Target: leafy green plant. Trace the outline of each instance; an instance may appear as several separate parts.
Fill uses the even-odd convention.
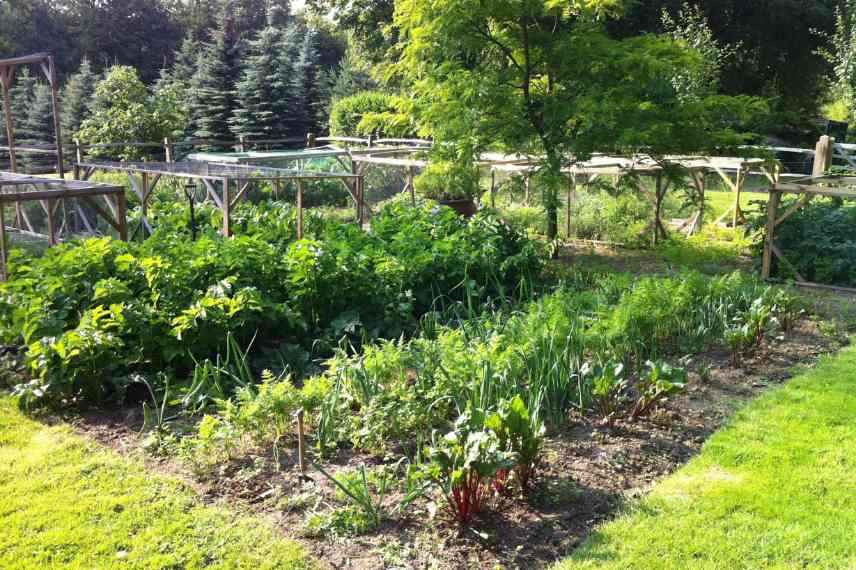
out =
[[[513,471],[523,491],[529,490],[532,479],[539,462],[544,442],[545,427],[536,414],[530,412],[520,395],[510,400],[503,400],[497,405],[497,410],[485,417],[484,426],[495,434],[499,441],[500,449],[508,453],[514,462]],[[501,468],[497,472],[494,487],[500,494],[507,491],[506,470]]]
[[[645,363],[646,369],[636,383],[637,398],[631,413],[631,418],[635,420],[650,413],[654,407],[666,399],[683,391],[687,384],[687,374],[685,368],[674,367],[666,363],[649,361]]]
[[[595,411],[604,422],[611,426],[626,396],[627,382],[624,374],[625,370],[623,363],[609,362],[601,366],[592,366],[589,362],[584,365],[580,373],[590,384],[592,405]]]
[[[442,437],[434,436],[432,445],[428,452],[428,463],[425,467],[427,475],[441,491],[449,512],[455,520],[464,525],[471,523],[474,515],[480,511],[490,488],[489,484],[500,469],[507,469],[513,466],[513,460],[502,449],[498,438],[492,431],[482,429],[471,412],[466,412],[455,421],[454,429]]]

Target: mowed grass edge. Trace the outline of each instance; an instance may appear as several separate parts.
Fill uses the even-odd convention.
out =
[[[655,569],[769,568],[856,569],[856,347],[849,347],[836,357],[829,357],[779,388],[772,390],[737,413],[729,426],[717,433],[705,445],[701,454],[678,472],[656,485],[647,497],[629,509],[625,515],[599,529],[577,551],[556,567],[560,570],[587,568]]]
[[[67,425],[48,426],[23,416],[8,399],[0,399],[0,569],[73,568],[87,569],[122,568],[194,569],[199,568],[306,569],[316,566],[299,545],[279,536],[270,522],[260,518],[241,516],[226,509],[203,505],[193,492],[174,480],[149,473],[140,465],[73,434]]]

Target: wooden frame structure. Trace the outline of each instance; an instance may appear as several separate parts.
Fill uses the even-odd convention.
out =
[[[775,231],[784,222],[808,204],[816,196],[830,197],[851,200],[856,200],[856,177],[819,175],[773,185],[769,190],[770,197],[767,208],[767,219],[765,229],[761,276],[766,280],[771,280],[772,261],[774,257],[793,271],[796,285],[809,287],[844,291],[856,293],[856,289],[815,283],[806,280],[775,244]],[[779,208],[783,194],[797,195],[801,198],[780,214]]]
[[[61,235],[70,230],[64,224],[57,228],[56,220],[58,208],[69,200],[77,200],[74,205],[88,232],[95,233],[96,229],[82,210],[78,201],[85,202],[116,231],[120,239],[127,240],[126,198],[124,189],[116,186],[78,181],[69,181],[53,178],[31,176],[0,171],[0,280],[5,281],[7,270],[7,242],[5,216],[5,206],[13,203],[16,208],[16,222],[24,227],[16,227],[19,231],[33,235],[44,235],[38,233],[21,207],[22,202],[35,201],[41,205],[47,225],[47,239],[50,246],[57,245]],[[103,206],[98,203],[98,198],[102,198],[104,202]]]
[[[223,214],[223,236],[231,236],[231,211],[246,194],[254,182],[271,182],[277,185],[284,181],[297,181],[297,235],[299,240],[303,234],[303,199],[305,182],[330,179],[342,180],[355,202],[357,220],[362,226],[363,204],[363,178],[352,174],[288,170],[237,164],[228,164],[197,162],[127,162],[91,161],[76,164],[74,172],[86,181],[96,171],[109,171],[125,173],[133,191],[140,200],[142,213],[140,221],[132,236],[141,231],[143,236],[153,231],[148,219],[148,202],[159,181],[166,177],[200,180],[206,189],[206,199],[213,201]]]
[[[65,177],[58,96],[59,87],[53,57],[47,53],[39,53],[31,55],[8,59],[0,59],[0,85],[3,95],[3,106],[7,145],[3,148],[9,151],[10,157],[10,168],[13,173],[17,171],[17,163],[15,139],[10,94],[14,81],[14,74],[17,67],[21,65],[38,65],[44,74],[50,87],[53,124],[55,137],[56,147],[52,152],[44,149],[26,149],[31,151],[55,153],[57,161],[57,172],[61,179]]]

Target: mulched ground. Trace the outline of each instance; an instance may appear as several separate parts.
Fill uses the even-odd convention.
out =
[[[181,477],[208,502],[223,503],[275,519],[286,535],[297,538],[319,559],[333,568],[543,568],[572,551],[596,526],[616,516],[627,501],[644,493],[650,486],[685,463],[740,404],[790,377],[796,364],[810,364],[839,346],[809,320],[803,320],[782,340],[770,340],[737,368],[730,366],[727,353],[717,349],[693,359],[688,391],[663,406],[651,417],[630,423],[618,421],[611,428],[585,417],[573,418],[563,430],[549,434],[535,489],[526,497],[496,498],[471,530],[459,528],[426,501],[416,502],[405,514],[384,522],[379,529],[367,535],[306,537],[305,522],[310,514],[340,503],[331,484],[317,472],[306,482],[297,473],[293,450],[280,450],[280,468],[276,470],[270,454],[247,458],[201,480],[177,460],[152,457],[140,452],[139,411],[133,410],[83,416],[76,424],[76,430],[120,452],[141,455],[154,470]],[[365,463],[376,464],[379,460],[346,451],[324,465],[333,473]],[[391,509],[396,503],[395,495],[386,502]]]

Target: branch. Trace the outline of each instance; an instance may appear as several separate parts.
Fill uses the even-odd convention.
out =
[[[476,32],[488,41],[498,47],[517,69],[522,72],[524,71],[522,67],[514,56],[511,50],[492,35],[486,25],[484,29],[477,27]]]

